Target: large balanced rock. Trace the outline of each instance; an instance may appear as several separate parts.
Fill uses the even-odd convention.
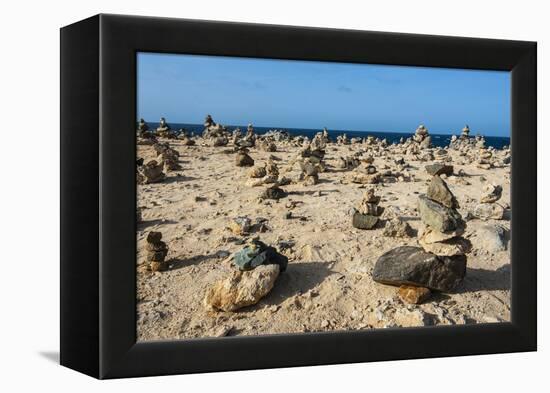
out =
[[[279,264],[265,264],[257,267],[250,271],[232,271],[228,277],[217,282],[210,288],[207,291],[204,301],[206,308],[212,310],[220,310],[228,312],[235,311],[241,308],[255,304],[271,291],[280,272]]]
[[[450,291],[456,287],[463,279],[466,273],[466,257],[463,255],[453,257],[439,256],[426,252],[421,247],[404,246],[393,249],[385,253],[377,260],[372,274],[374,281],[385,284],[398,286],[405,285],[410,285],[424,287],[434,290],[445,292]]]

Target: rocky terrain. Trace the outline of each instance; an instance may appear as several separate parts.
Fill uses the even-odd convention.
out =
[[[483,137],[471,137],[467,128],[445,148],[433,147],[426,127],[418,127],[413,136],[394,145],[372,137],[329,139],[326,129],[311,140],[276,131],[257,136],[251,124],[246,131],[228,130],[207,116],[203,136],[172,133],[165,122],[155,133],[139,123],[136,179],[138,183],[137,240],[137,331],[139,340],[175,339],[458,324],[510,321],[510,149],[497,150],[485,147]]]

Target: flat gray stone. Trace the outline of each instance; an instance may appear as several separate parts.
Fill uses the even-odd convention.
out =
[[[378,221],[378,217],[376,216],[366,214],[362,214],[358,212],[356,212],[355,214],[354,212],[352,223],[353,227],[360,229],[371,229],[375,226]]]
[[[432,200],[422,193],[418,200],[418,205],[421,221],[436,231],[443,232],[453,231],[465,225],[460,214],[454,209],[446,207],[439,203]]]

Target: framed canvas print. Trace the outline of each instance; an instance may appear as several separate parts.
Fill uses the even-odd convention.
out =
[[[527,42],[108,15],[99,15],[61,29],[61,364],[97,378],[107,378],[529,351],[536,350],[536,43]]]

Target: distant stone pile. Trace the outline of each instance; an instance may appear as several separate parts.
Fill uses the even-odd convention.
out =
[[[209,145],[215,147],[222,146],[226,146],[229,142],[229,133],[224,126],[215,122],[209,113],[204,120],[204,129],[202,135],[203,139],[206,140]]]
[[[160,137],[167,138],[174,138],[176,137],[175,133],[173,133],[170,127],[166,121],[164,117],[161,117],[159,124],[159,128],[158,126],[156,130],[156,135]]]
[[[418,126],[419,127],[415,130],[415,134],[413,136],[413,141],[419,144],[419,148],[422,149],[430,148],[431,146],[431,137],[429,134],[428,129],[422,124]]]

